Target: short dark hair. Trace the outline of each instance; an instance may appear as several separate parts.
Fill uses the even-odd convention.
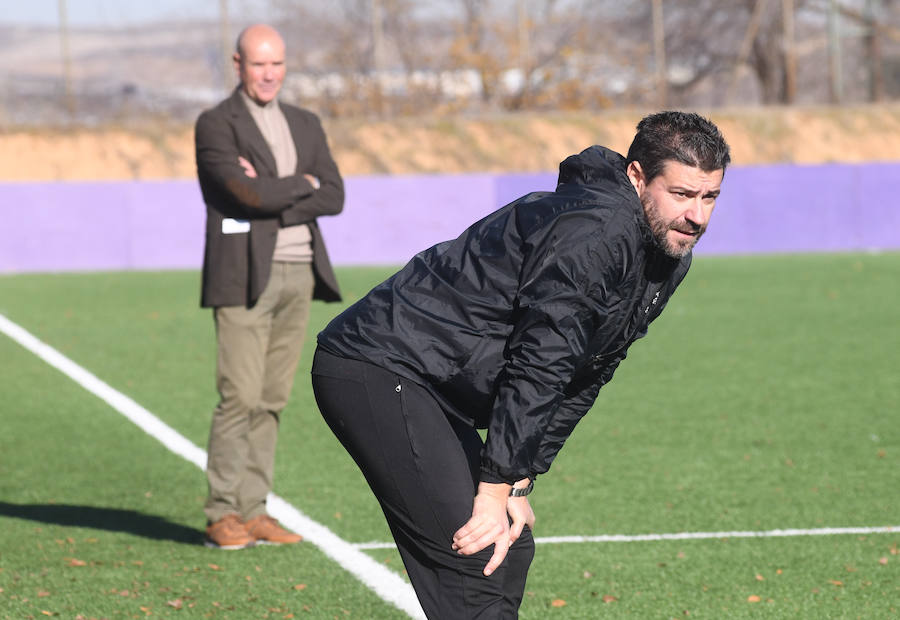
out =
[[[697,114],[677,111],[665,111],[645,116],[637,125],[637,132],[628,150],[627,163],[634,161],[639,162],[647,184],[661,173],[666,162],[671,160],[709,172],[720,169],[724,171],[730,161],[729,147],[719,129],[710,121]]]

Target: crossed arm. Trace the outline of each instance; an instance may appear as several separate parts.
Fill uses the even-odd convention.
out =
[[[318,122],[312,123],[307,128],[308,143],[304,142],[305,147],[316,153],[312,164],[306,172],[283,177],[261,177],[249,158],[240,154],[231,125],[208,113],[203,113],[196,123],[196,156],[201,185],[222,195],[230,205],[243,211],[241,217],[254,218],[280,218],[284,226],[307,223],[319,216],[339,214],[343,207],[344,195],[343,182],[329,151],[323,130]]]

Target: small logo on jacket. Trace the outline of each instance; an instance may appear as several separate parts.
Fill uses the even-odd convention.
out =
[[[646,307],[645,311],[645,315],[648,314],[652,306],[656,305],[660,295],[660,291],[656,291],[654,298],[652,299],[651,304]]]

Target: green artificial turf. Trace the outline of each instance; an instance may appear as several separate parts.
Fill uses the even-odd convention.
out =
[[[645,340],[638,342],[531,497],[538,519],[536,537],[900,526],[896,495],[900,476],[900,324],[900,254],[889,253],[697,258],[689,275]],[[201,547],[205,479],[201,470],[171,453],[106,404],[5,336],[0,335],[0,387],[3,431],[0,435],[0,617],[137,618],[172,615],[227,618],[396,618],[402,615],[311,545],[223,552]],[[529,577],[521,618],[890,618],[900,613],[900,532],[886,534],[540,544]],[[196,272],[7,275],[0,277],[0,312],[149,410],[203,449],[215,400],[213,324],[210,311],[198,309],[199,276]],[[391,541],[381,514],[358,471],[317,414],[308,378],[314,335],[344,305],[316,303],[291,402],[283,412],[274,491],[349,542]],[[392,272],[387,268],[345,268],[338,271],[347,304]],[[395,549],[370,550],[369,554],[402,574]]]

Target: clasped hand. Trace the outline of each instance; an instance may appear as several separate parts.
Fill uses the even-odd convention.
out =
[[[485,576],[491,575],[506,557],[509,548],[521,534],[526,524],[532,529],[536,519],[527,497],[509,497],[511,485],[502,483],[495,484],[480,482],[473,504],[472,516],[453,536],[452,549],[463,555],[471,555],[480,551],[493,544],[494,548],[493,554],[483,570]]]

